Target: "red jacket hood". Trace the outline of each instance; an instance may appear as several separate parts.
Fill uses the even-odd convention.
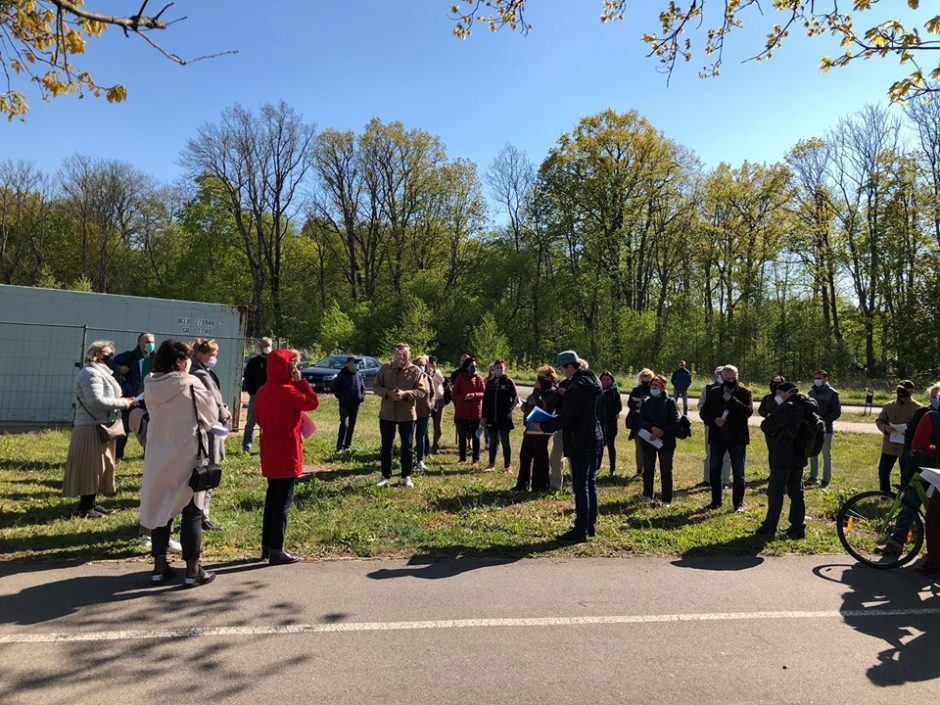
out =
[[[293,351],[286,349],[278,349],[271,352],[267,357],[267,381],[273,382],[277,384],[283,384],[290,382],[290,376],[288,372],[289,363],[293,356]]]

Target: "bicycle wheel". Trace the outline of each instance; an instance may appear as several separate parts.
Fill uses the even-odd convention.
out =
[[[867,491],[853,496],[840,508],[837,518],[837,531],[840,541],[847,552],[857,560],[874,568],[887,569],[904,565],[918,555],[924,540],[924,527],[919,511],[898,502],[896,496],[881,491]],[[900,534],[902,538],[900,551],[893,552],[881,550],[893,533]]]

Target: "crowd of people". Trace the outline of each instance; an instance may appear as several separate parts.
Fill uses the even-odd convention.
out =
[[[453,404],[458,464],[480,467],[482,441],[489,447],[485,472],[494,472],[501,448],[503,471],[516,474],[515,491],[559,491],[566,459],[576,506],[573,526],[558,539],[580,543],[595,535],[598,514],[597,477],[606,457],[611,475],[617,471],[616,441],[624,408],[620,388],[610,370],[597,375],[573,349],[559,352],[553,365],[539,366],[534,387],[523,397],[501,358],[493,361],[484,378],[473,355],[463,355],[456,370],[447,378],[432,355],[413,358],[408,344],[399,344],[376,378],[371,392],[380,400],[380,488],[391,485],[397,439],[400,486],[414,488],[413,472],[426,469],[426,458],[441,451],[443,410]],[[192,345],[169,339],[156,346],[153,334],[141,333],[137,347],[117,356],[110,340],[91,343],[73,387],[78,404],[65,470],[64,494],[79,497],[78,514],[92,519],[110,513],[97,496],[115,492],[115,463],[121,459],[128,432],[134,432],[145,448],[139,522],[154,559],[151,580],[159,584],[175,576],[166,553],[179,552],[186,563],[185,586],[209,583],[214,577],[200,565],[202,531],[219,529],[210,517],[211,491],[191,488],[193,468],[221,464],[232,419],[214,371],[219,349],[215,341],[198,339]],[[296,482],[303,472],[303,441],[313,425],[306,413],[319,407],[317,395],[301,375],[298,352],[274,348],[270,338],[261,338],[258,354],[245,365],[245,386],[250,399],[241,448],[251,453],[256,425],[261,428],[260,465],[267,482],[261,538],[261,557],[273,565],[295,563],[299,558],[285,549],[286,528]],[[766,442],[770,470],[767,513],[756,534],[775,536],[786,496],[790,500],[786,537],[805,538],[804,485],[831,483],[833,425],[842,412],[839,394],[825,370],[817,370],[807,395],[781,375],[775,375],[757,408]],[[674,497],[673,466],[677,442],[691,435],[687,404],[692,375],[682,360],[669,377],[644,368],[626,398],[625,428],[635,445],[636,475],[642,477],[642,497],[669,505]],[[752,392],[741,383],[735,365],[717,367],[714,382],[703,386],[697,410],[704,427],[706,457],[702,485],[711,489],[707,510],[721,509],[727,488],[735,512],[744,512],[749,420],[755,409]],[[885,436],[878,471],[881,489],[890,490],[892,468],[900,461],[902,483],[907,483],[918,465],[935,463],[940,439],[940,382],[929,389],[930,405],[924,408],[914,398],[914,384],[906,380],[897,386],[897,398],[884,406],[875,423]],[[331,386],[340,410],[336,452],[349,451],[366,390],[357,358],[350,355]],[[511,435],[519,408],[524,429],[515,471]],[[803,433],[817,419],[824,432],[810,452]],[[937,530],[936,510],[928,513],[928,547],[940,545],[931,532]],[[180,543],[172,540],[172,523],[180,516]],[[940,576],[940,559],[929,564]]]

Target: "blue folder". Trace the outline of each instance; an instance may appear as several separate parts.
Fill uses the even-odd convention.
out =
[[[528,424],[540,423],[557,418],[557,416],[549,413],[539,407],[535,407],[525,419],[525,423]]]

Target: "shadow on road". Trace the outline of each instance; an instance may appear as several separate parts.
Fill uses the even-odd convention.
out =
[[[764,558],[758,554],[763,550],[767,540],[751,533],[722,542],[716,542],[692,548],[683,553],[681,558],[672,562],[676,567],[715,571],[738,571],[753,568],[763,563]]]
[[[884,687],[899,686],[906,683],[931,681],[940,677],[940,614],[909,614],[861,617],[851,613],[866,610],[918,610],[928,608],[940,608],[940,596],[937,585],[911,567],[889,571],[878,570],[856,563],[818,566],[813,571],[818,577],[840,583],[846,587],[841,608],[847,625],[860,632],[884,641],[888,647],[877,654],[877,662],[868,669],[867,676],[874,685]]]

